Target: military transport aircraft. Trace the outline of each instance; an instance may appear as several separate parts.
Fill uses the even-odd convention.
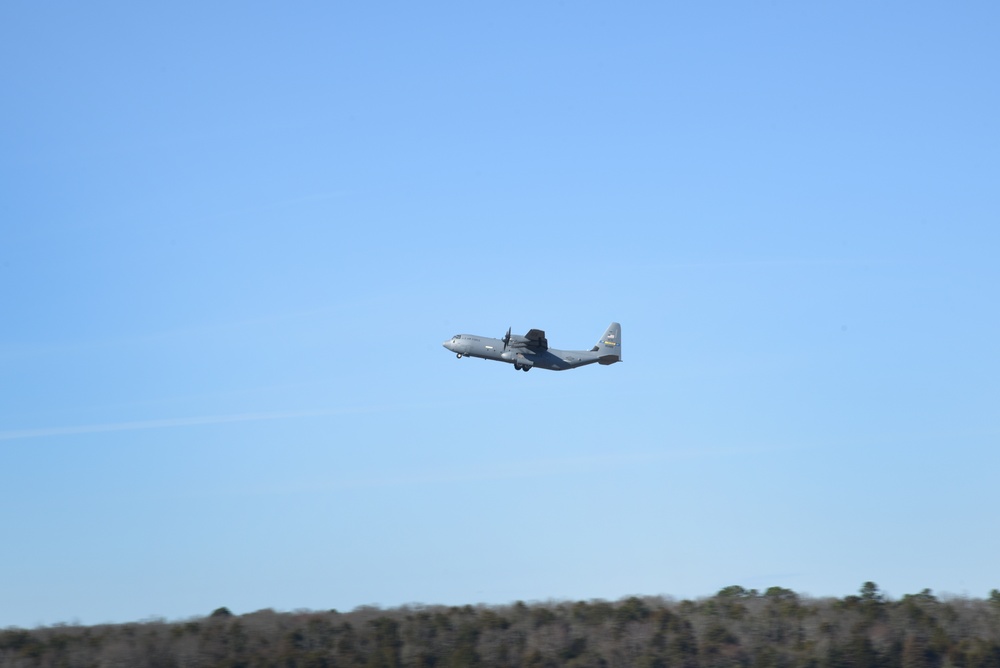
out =
[[[544,331],[532,328],[524,336],[516,335],[512,336],[510,327],[503,339],[497,339],[465,334],[459,334],[444,342],[443,346],[456,354],[459,359],[466,356],[511,363],[516,370],[528,371],[534,367],[552,370],[565,370],[595,363],[609,365],[621,361],[621,328],[619,323],[613,321],[595,347],[586,351],[566,351],[549,348]]]

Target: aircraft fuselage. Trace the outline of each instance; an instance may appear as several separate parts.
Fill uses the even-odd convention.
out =
[[[534,367],[559,371],[597,363],[608,365],[621,361],[620,336],[620,326],[614,322],[596,347],[590,350],[561,350],[548,347],[543,332],[532,330],[528,336],[508,336],[502,339],[466,334],[459,334],[444,342],[443,346],[455,353],[459,358],[470,357],[509,363],[518,368],[526,371]],[[537,331],[536,338],[527,338]]]

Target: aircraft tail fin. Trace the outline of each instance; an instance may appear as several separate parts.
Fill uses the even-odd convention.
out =
[[[598,343],[591,351],[600,353],[599,363],[603,365],[609,365],[621,361],[621,328],[620,324],[616,322],[612,322]]]

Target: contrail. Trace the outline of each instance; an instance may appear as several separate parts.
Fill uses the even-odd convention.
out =
[[[87,425],[30,429],[0,432],[0,441],[17,440],[35,438],[151,429],[259,421],[325,416],[340,414],[365,412],[376,409],[370,408],[344,408],[308,411],[265,412],[159,419]]]

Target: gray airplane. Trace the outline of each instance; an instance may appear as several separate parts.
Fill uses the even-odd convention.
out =
[[[516,335],[512,336],[510,327],[503,339],[498,339],[466,334],[459,334],[444,342],[443,346],[456,354],[459,359],[466,356],[511,363],[516,370],[528,371],[535,367],[552,370],[565,370],[595,363],[609,365],[621,361],[621,328],[619,323],[613,321],[595,347],[586,351],[566,351],[549,348],[544,331],[532,328],[524,336]]]

